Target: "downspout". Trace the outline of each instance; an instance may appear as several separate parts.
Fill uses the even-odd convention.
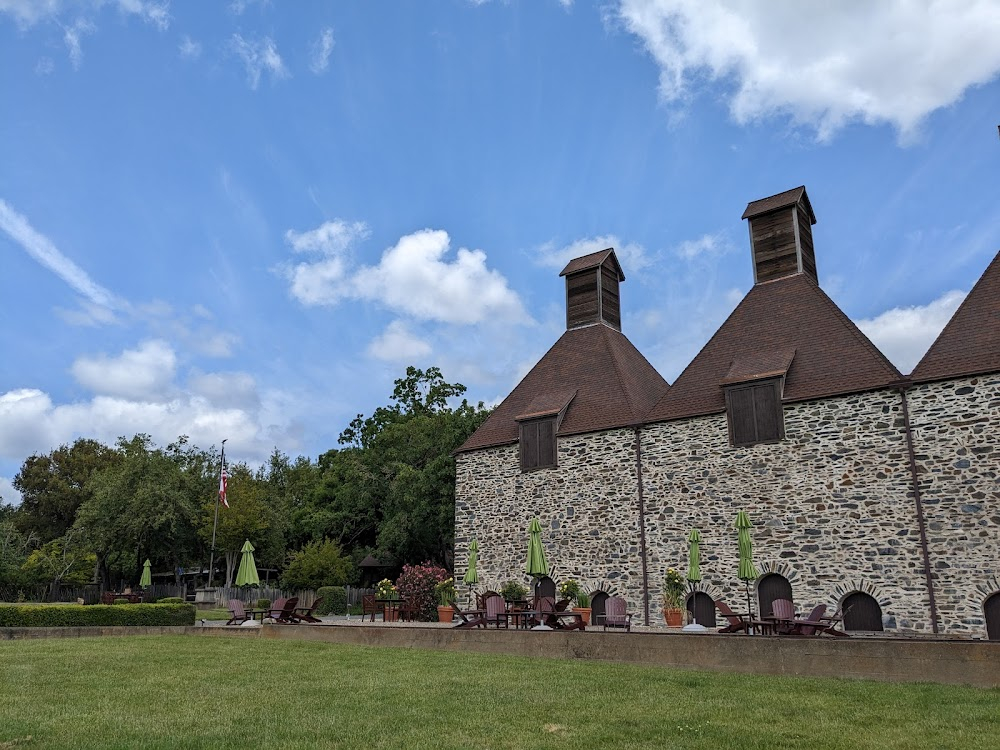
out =
[[[932,622],[932,633],[939,634],[938,616],[930,562],[925,520],[920,491],[914,450],[912,429],[908,409],[908,403],[906,395],[907,383],[899,386],[901,400],[912,485],[918,523],[921,550],[925,569],[926,585],[929,596],[930,611]]]
[[[641,455],[641,427],[637,426],[634,428],[635,438],[635,448],[637,481],[638,511],[640,546],[640,556],[642,575],[643,621],[645,626],[650,626],[649,607],[649,596],[646,539],[645,528],[645,515]]]

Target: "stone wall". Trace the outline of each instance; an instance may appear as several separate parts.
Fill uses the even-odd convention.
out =
[[[587,592],[602,591],[626,597],[631,611],[641,613],[641,571],[637,506],[637,479],[634,430],[622,429],[599,433],[558,438],[558,468],[521,473],[517,445],[475,451],[457,456],[456,501],[456,550],[455,573],[461,602],[467,594],[460,582],[467,568],[468,542],[474,536],[478,541],[480,582],[476,591],[494,589],[510,578],[528,584],[524,569],[527,555],[528,525],[537,516],[543,528],[543,540],[554,581],[576,578]]]
[[[989,595],[1000,591],[1000,374],[918,385],[908,392],[909,405],[920,488],[924,510],[937,605],[945,632],[985,635],[983,603]]]
[[[752,532],[755,561],[760,572],[776,571],[789,579],[799,610],[824,602],[832,612],[851,591],[864,591],[879,600],[886,630],[931,631],[930,616],[899,393],[885,390],[784,406],[785,441],[735,448],[729,445],[726,414],[647,426],[641,434],[651,583],[660,581],[667,567],[685,568],[688,529],[701,529],[703,588],[723,596],[734,609],[746,609],[744,586],[737,578],[738,554],[734,519],[739,510],[746,510],[755,526]],[[653,589],[656,610],[661,606],[660,593]]]

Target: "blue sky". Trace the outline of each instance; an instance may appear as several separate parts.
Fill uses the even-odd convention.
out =
[[[493,402],[505,395],[564,330],[561,266],[573,256],[614,245],[624,268],[623,330],[670,382],[752,285],[746,225],[739,218],[748,202],[805,183],[818,218],[814,232],[821,285],[905,373],[912,367],[1000,247],[1000,44],[1000,3],[937,6],[923,2],[856,4],[660,0],[358,3],[174,2],[143,0],[0,0],[0,494],[16,502],[10,481],[25,458],[85,435],[106,441],[143,431],[163,444],[184,433],[203,448],[225,439],[232,458],[256,463],[274,448],[312,456],[330,448],[350,418],[384,403],[407,364],[441,366],[447,379],[467,384],[471,399]]]

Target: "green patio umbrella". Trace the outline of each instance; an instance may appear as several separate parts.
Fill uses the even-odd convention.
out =
[[[736,516],[735,526],[738,531],[739,563],[738,574],[739,579],[745,582],[748,608],[748,612],[752,612],[749,588],[749,583],[757,578],[759,574],[753,563],[752,554],[752,544],[750,535],[751,523],[745,511],[740,510]]]
[[[236,579],[236,585],[247,588],[259,585],[259,577],[253,554],[255,548],[247,539],[241,549],[242,556]]]
[[[536,598],[537,600],[537,589],[540,578],[548,574],[549,570],[541,538],[542,527],[536,517],[531,522],[528,529],[529,533],[529,544],[525,572],[534,578]],[[533,629],[548,630],[552,629],[543,623],[538,625]]]
[[[462,580],[469,586],[469,596],[470,602],[472,597],[472,588],[479,580],[477,569],[478,555],[478,541],[474,538],[470,541],[469,548],[469,552],[467,570]]]
[[[701,539],[700,533],[698,529],[692,529],[688,535],[689,549],[689,561],[686,579],[690,584],[692,599],[692,614],[694,614],[694,597],[696,590],[696,583],[701,580],[700,565],[700,550],[699,546]],[[698,626],[696,616],[693,623],[694,629],[702,629],[702,626]]]
[[[151,561],[147,558],[144,563],[139,585],[142,589],[151,586]]]

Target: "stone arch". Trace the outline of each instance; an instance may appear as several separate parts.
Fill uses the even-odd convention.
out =
[[[786,599],[794,602],[793,588],[790,580],[780,572],[768,571],[760,576],[757,580],[756,585],[759,614],[761,618],[772,615],[772,602],[777,599]]]

